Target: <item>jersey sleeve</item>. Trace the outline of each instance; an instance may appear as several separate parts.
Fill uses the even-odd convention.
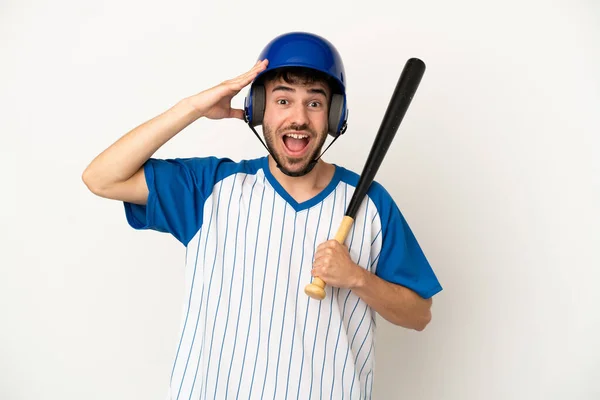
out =
[[[374,254],[377,264],[375,271],[376,275],[385,280],[409,288],[425,299],[430,298],[442,290],[442,287],[407,221],[394,201],[385,194],[379,202],[378,208],[381,223],[380,230],[380,246],[374,247],[373,251],[379,250],[379,254]]]
[[[140,230],[152,230],[170,234],[186,246],[202,225],[204,204],[216,181],[218,168],[226,160],[213,157],[204,158],[149,159],[143,166],[149,193],[146,205],[139,205],[124,201],[125,212],[127,221],[132,228]]]

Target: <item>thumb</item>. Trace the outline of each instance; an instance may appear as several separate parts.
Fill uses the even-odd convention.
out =
[[[244,110],[240,109],[236,109],[232,108],[230,111],[230,118],[235,118],[243,120],[245,119],[244,117],[245,115]]]

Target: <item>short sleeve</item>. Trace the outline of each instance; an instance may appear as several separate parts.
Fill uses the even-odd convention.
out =
[[[216,181],[219,165],[226,160],[213,157],[203,158],[149,159],[143,166],[149,193],[146,205],[141,205],[125,202],[124,206],[127,221],[132,228],[140,230],[148,229],[171,234],[182,244],[187,245],[202,225],[204,204]]]
[[[384,196],[379,205],[379,216],[381,223],[381,245],[377,260],[376,275],[385,280],[409,288],[424,298],[429,298],[441,291],[442,287],[408,223],[395,203],[390,199]]]

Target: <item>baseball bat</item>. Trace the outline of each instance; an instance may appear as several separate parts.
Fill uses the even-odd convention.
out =
[[[363,200],[366,195],[399,127],[420,83],[426,67],[424,62],[417,58],[411,58],[406,62],[389,103],[360,176],[358,183],[334,239],[340,243],[344,243],[352,226],[358,210]],[[312,298],[320,300],[325,298],[325,283],[320,277],[313,277],[312,282],[304,287],[305,293]]]

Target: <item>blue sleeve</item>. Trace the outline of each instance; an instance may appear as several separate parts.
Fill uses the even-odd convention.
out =
[[[200,228],[203,220],[203,210],[205,201],[210,194],[217,178],[217,172],[220,164],[226,160],[213,157],[204,158],[150,159],[144,164],[145,179],[148,187],[149,193],[146,205],[141,205],[125,202],[124,204],[127,221],[132,228],[140,230],[148,229],[171,234],[182,244],[187,245]]]
[[[378,205],[381,223],[381,246],[376,271],[376,275],[387,281],[401,285],[414,291],[423,298],[428,299],[441,291],[442,287],[409,225],[396,204],[387,196],[383,196]]]

